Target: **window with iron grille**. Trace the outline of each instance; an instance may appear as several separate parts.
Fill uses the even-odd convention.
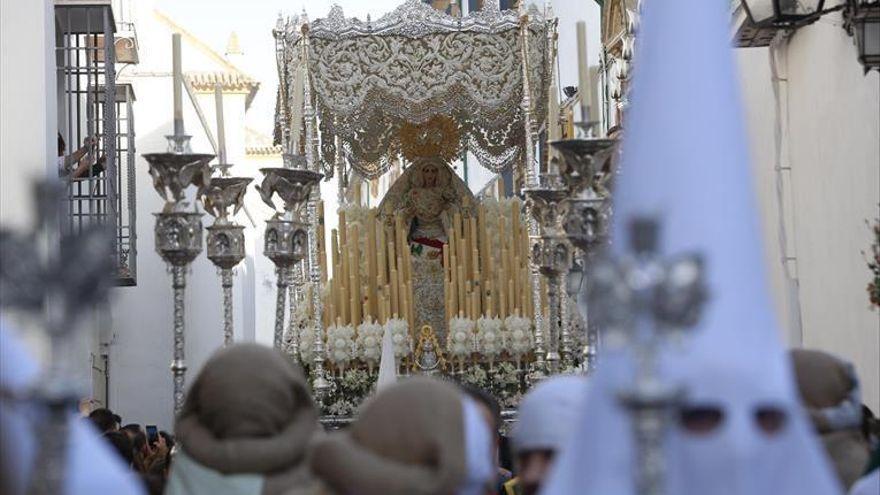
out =
[[[110,1],[55,0],[56,31],[56,58],[58,97],[58,176],[68,185],[64,208],[66,219],[62,227],[72,233],[97,224],[111,229],[114,234],[114,257],[116,268],[116,280],[119,285],[136,285],[136,239],[134,117],[132,110],[134,95],[130,85],[117,85],[115,80],[116,46],[116,26]]]

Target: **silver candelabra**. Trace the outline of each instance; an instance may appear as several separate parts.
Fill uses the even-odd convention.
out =
[[[244,227],[235,223],[230,217],[238,212],[243,206],[244,198],[248,185],[253,179],[245,177],[225,177],[226,165],[220,165],[225,175],[213,178],[209,186],[203,191],[202,202],[206,211],[215,218],[214,224],[208,227],[207,244],[207,256],[220,271],[223,297],[223,313],[224,345],[228,346],[234,342],[233,306],[232,295],[234,268],[245,258],[245,242]]]
[[[605,138],[580,138],[557,141],[550,143],[560,154],[559,165],[560,177],[568,193],[567,206],[563,223],[565,234],[574,249],[573,263],[569,275],[580,278],[572,296],[579,299],[579,288],[584,277],[588,276],[589,257],[608,240],[607,234],[610,217],[610,195],[607,184],[612,179],[615,152],[617,148],[615,139]],[[590,321],[587,308],[578,300],[578,307],[585,322],[586,344],[581,352],[586,370],[594,369],[597,355],[598,335]]]
[[[170,152],[144,154],[155,189],[166,201],[163,211],[156,214],[155,235],[156,250],[169,266],[172,276],[173,302],[173,358],[172,362],[174,413],[178,413],[183,408],[186,370],[185,355],[185,301],[186,273],[189,265],[202,250],[203,227],[200,214],[193,203],[192,210],[184,192],[193,184],[198,189],[196,197],[202,197],[211,182],[211,170],[209,163],[215,155],[189,152],[189,136],[183,135],[167,136]]]
[[[324,175],[305,169],[305,159],[301,156],[285,154],[285,167],[263,168],[264,179],[257,188],[264,202],[277,212],[266,224],[264,247],[264,254],[275,264],[277,277],[276,315],[273,341],[276,348],[281,349],[283,344],[285,308],[286,297],[289,289],[292,267],[308,255],[308,220],[306,208],[313,189]],[[276,207],[274,198],[277,193],[283,204],[280,210]],[[292,168],[300,164],[303,168]]]
[[[562,298],[560,294],[560,277],[570,266],[571,249],[562,229],[562,221],[565,216],[567,192],[558,182],[556,175],[545,175],[539,186],[523,189],[530,211],[539,229],[539,234],[531,237],[531,258],[542,275],[547,278],[548,298],[548,346],[545,358],[550,374],[558,373],[560,368],[560,306]],[[541,362],[543,351],[543,339],[539,342],[540,332],[536,328],[536,345],[537,363]],[[562,349],[568,360],[570,350]]]

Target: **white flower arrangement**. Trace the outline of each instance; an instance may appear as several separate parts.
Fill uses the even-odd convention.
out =
[[[355,332],[354,328],[350,325],[338,326],[334,325],[327,328],[327,357],[340,371],[344,371],[347,364],[354,358],[356,353]]]
[[[386,322],[386,326],[390,328],[394,349],[395,356],[399,362],[404,358],[409,356],[412,352],[412,341],[409,334],[407,321],[399,318],[391,318]],[[381,336],[380,338],[380,355],[381,353]]]
[[[358,326],[356,343],[360,356],[368,365],[371,372],[373,366],[379,362],[381,355],[381,350],[383,331],[383,326],[370,319]]]
[[[507,351],[516,361],[518,366],[523,358],[532,350],[534,343],[534,337],[531,329],[532,323],[530,319],[514,315],[510,315],[504,321],[504,325],[506,329],[507,341]]]
[[[495,360],[501,353],[503,349],[504,339],[504,334],[502,320],[499,318],[488,318],[484,316],[479,318],[476,325],[477,347],[480,354],[489,360],[490,368],[493,366]]]
[[[457,317],[453,317],[449,323],[449,331],[447,337],[447,350],[451,357],[457,358],[462,365],[465,359],[470,355],[473,350],[474,329],[475,325],[473,320],[467,318]]]

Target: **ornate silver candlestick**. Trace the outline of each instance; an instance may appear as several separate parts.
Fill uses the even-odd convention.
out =
[[[176,415],[183,407],[186,365],[185,360],[185,292],[187,267],[202,251],[202,214],[194,210],[186,211],[189,205],[184,192],[191,185],[195,185],[198,190],[196,197],[200,197],[211,182],[211,170],[208,164],[215,155],[177,152],[143,154],[148,162],[155,189],[166,201],[163,211],[156,214],[155,234],[156,252],[169,264],[172,277],[173,299],[173,331],[174,339],[172,364],[174,409]],[[168,136],[170,149],[189,149],[188,136]]]
[[[245,243],[244,228],[230,219],[230,215],[235,215],[243,206],[243,202],[247,187],[253,179],[245,177],[218,177],[212,179],[210,184],[203,193],[202,202],[206,211],[215,218],[214,224],[208,227],[207,244],[207,257],[220,269],[223,298],[223,313],[224,345],[229,346],[234,340],[232,291],[233,283],[233,268],[245,258]]]
[[[40,379],[27,390],[4,390],[4,399],[45,408],[47,415],[37,414],[34,419],[40,422],[31,429],[37,436],[37,455],[27,492],[34,494],[63,493],[68,447],[68,426],[82,391],[81,384],[72,381],[70,343],[76,339],[81,318],[95,307],[95,303],[105,303],[107,290],[112,282],[114,237],[104,226],[93,225],[82,229],[75,235],[60,236],[58,207],[62,204],[65,189],[59,182],[36,183],[35,199],[38,224],[32,231],[22,233],[0,230],[0,307],[4,310],[20,310],[35,318],[48,340],[47,354]]]
[[[547,277],[549,313],[549,347],[546,357],[550,372],[554,374],[559,372],[560,350],[559,342],[560,336],[560,277],[570,266],[571,249],[562,229],[562,222],[566,208],[565,200],[568,196],[567,191],[556,183],[556,176],[545,176],[542,187],[527,188],[523,190],[534,219],[540,228],[540,235],[531,238],[531,257],[542,275]],[[536,327],[536,352],[538,356],[537,363],[541,363],[543,348],[543,335]],[[563,349],[567,359],[571,349]]]
[[[691,254],[663,260],[657,253],[659,225],[653,218],[634,218],[631,223],[630,244],[631,252],[615,260],[605,260],[597,264],[589,281],[589,292],[592,315],[605,331],[616,332],[628,340],[637,358],[637,373],[633,387],[620,391],[619,400],[630,411],[637,447],[638,471],[637,492],[646,495],[661,495],[665,492],[666,474],[663,441],[670,418],[680,401],[683,391],[680,386],[662,381],[657,372],[656,365],[658,349],[662,342],[692,326],[698,321],[706,298],[703,263],[699,255]]]
[[[562,155],[559,165],[560,177],[569,193],[563,227],[569,241],[575,249],[574,259],[584,273],[588,266],[589,257],[596,251],[596,247],[607,241],[607,228],[610,217],[610,194],[606,186],[612,175],[613,160],[616,140],[604,138],[588,138],[557,141],[550,143]],[[597,355],[598,335],[592,329],[586,307],[582,307],[578,300],[587,331],[586,339],[587,343],[582,351],[586,368],[591,370],[595,365],[595,359]]]
[[[264,248],[264,253],[276,265],[277,281],[276,317],[274,336],[274,346],[280,350],[283,344],[285,299],[289,288],[291,267],[308,255],[308,226],[304,211],[310,197],[312,190],[323,176],[319,173],[303,169],[281,168],[264,168],[260,170],[265,176],[261,184],[257,188],[264,202],[276,211],[275,217],[267,221]],[[273,197],[276,193],[283,201],[283,210],[278,211]],[[286,164],[293,160],[285,155]]]

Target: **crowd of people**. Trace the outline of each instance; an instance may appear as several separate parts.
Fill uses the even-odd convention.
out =
[[[363,404],[354,422],[339,431],[324,431],[305,376],[298,367],[274,349],[254,344],[240,344],[219,351],[206,363],[191,388],[183,410],[176,420],[175,435],[162,431],[150,436],[140,424],[121,425],[121,418],[108,409],[93,410],[87,418],[128,467],[142,479],[144,493],[176,495],[264,494],[279,495],[537,495],[553,471],[559,453],[571,445],[591,394],[590,378],[578,375],[555,376],[539,383],[522,399],[514,423],[505,437],[499,405],[487,392],[442,379],[422,377],[405,379],[378,392]],[[840,485],[858,495],[873,495],[880,472],[880,441],[877,418],[860,401],[858,380],[848,363],[820,351],[796,350],[790,354],[803,403]],[[699,436],[712,429],[712,414],[682,413],[679,424],[672,426]],[[731,452],[712,452],[732,471],[748,460],[740,457],[735,445],[727,445]],[[766,419],[764,425],[769,436],[772,429]]]
[[[134,423],[122,425],[121,417],[106,407],[92,410],[87,417],[94,427],[109,444],[126,466],[138,475],[149,495],[159,495],[163,493],[171,464],[172,454],[175,444],[174,437],[166,431],[156,430],[154,425],[148,432],[142,425]]]

